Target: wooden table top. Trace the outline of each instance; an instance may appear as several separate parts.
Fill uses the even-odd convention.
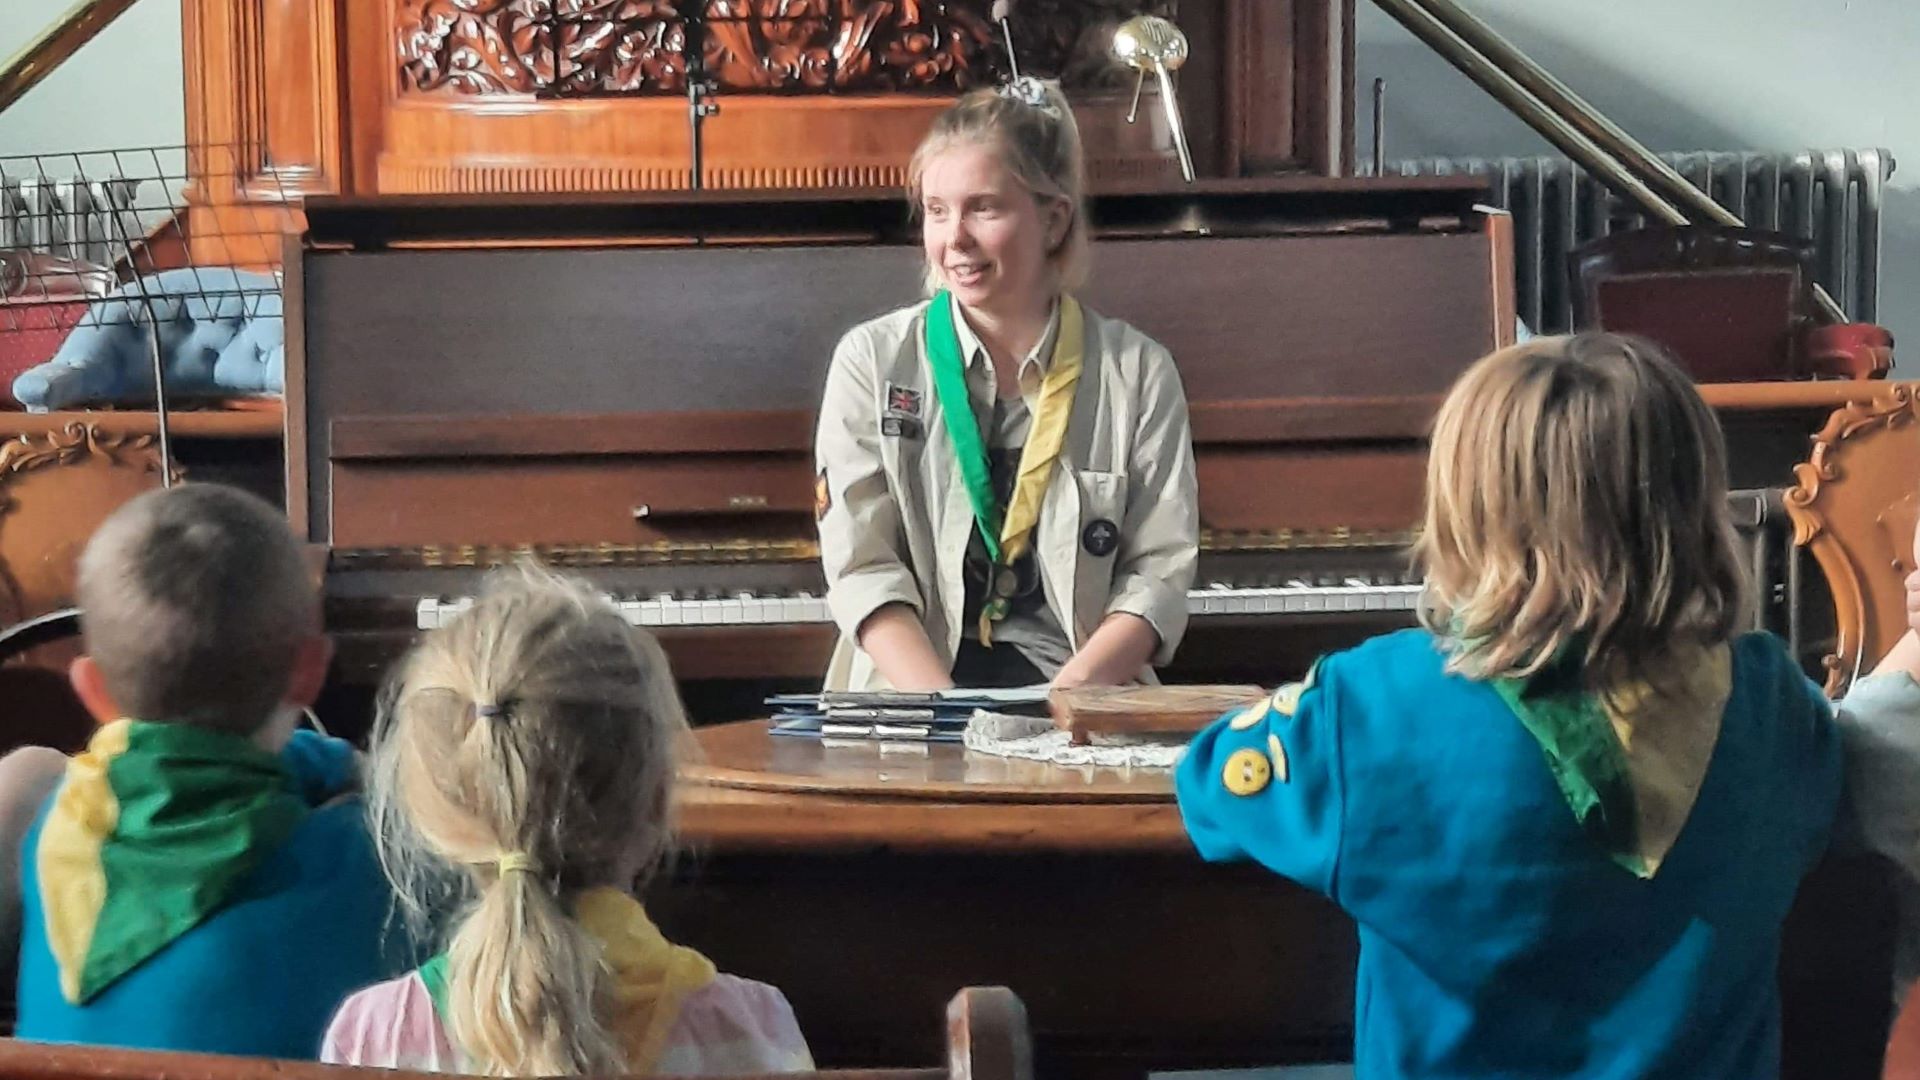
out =
[[[767,849],[880,848],[908,850],[1190,851],[1173,802],[1171,773],[1164,770],[1065,767],[970,752],[957,744],[859,745],[771,735],[764,719],[701,728],[696,734],[701,759],[683,763],[679,805],[681,837],[695,847]]]

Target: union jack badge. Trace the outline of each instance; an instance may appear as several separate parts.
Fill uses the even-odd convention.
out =
[[[922,396],[920,390],[888,383],[887,387],[886,410],[889,414],[907,417],[920,417]]]

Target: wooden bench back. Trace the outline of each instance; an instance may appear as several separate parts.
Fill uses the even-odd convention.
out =
[[[217,1055],[163,1052],[49,1044],[0,1038],[0,1080],[442,1080],[433,1074]],[[776,1080],[1033,1080],[1033,1059],[1025,1007],[1017,995],[1005,987],[971,987],[961,990],[947,1006],[947,1060],[943,1067],[843,1070],[783,1074]]]

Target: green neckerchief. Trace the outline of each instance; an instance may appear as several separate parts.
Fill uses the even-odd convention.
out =
[[[84,753],[73,759],[43,824],[35,855],[41,901],[64,995],[76,1005],[85,1002],[228,904],[253,870],[288,838],[309,810],[284,762],[244,737],[182,724],[119,720],[100,728]]]
[[[1583,676],[1583,647],[1578,641],[1563,649],[1560,655],[1529,678],[1496,678],[1490,683],[1541,748],[1554,779],[1584,833],[1622,867],[1640,876],[1647,876],[1648,866],[1638,847],[1636,801],[1626,755],[1599,694],[1585,687]]]
[[[965,381],[964,368],[948,292],[944,288],[936,293],[928,305],[925,323],[926,346],[933,375],[936,398],[940,404],[944,425],[954,448],[979,531],[991,562],[999,564],[1001,552],[1002,511],[993,489],[988,456]]]
[[[447,970],[448,964],[447,954],[443,952],[433,956],[418,968],[417,972],[428,994],[437,1017],[445,1024],[449,1015]]]

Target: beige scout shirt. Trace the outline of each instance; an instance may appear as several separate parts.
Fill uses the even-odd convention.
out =
[[[862,324],[842,337],[829,370],[816,439],[818,521],[829,608],[842,634],[825,682],[828,689],[883,687],[886,683],[854,641],[861,622],[886,603],[905,603],[918,611],[934,650],[952,663],[962,636],[963,561],[975,519],[934,392],[924,345],[924,301]],[[1077,650],[1109,613],[1124,611],[1146,618],[1161,638],[1155,665],[1169,661],[1187,626],[1186,594],[1196,573],[1198,546],[1197,486],[1186,402],[1176,369],[1166,349],[1125,323],[1085,311],[1086,352],[1063,450],[1049,482],[1033,541],[1049,609]],[[976,417],[992,416],[993,380],[969,379]],[[1048,353],[1040,352],[1021,368],[1022,390],[1031,405]],[[971,332],[956,312],[963,357],[977,352]]]

